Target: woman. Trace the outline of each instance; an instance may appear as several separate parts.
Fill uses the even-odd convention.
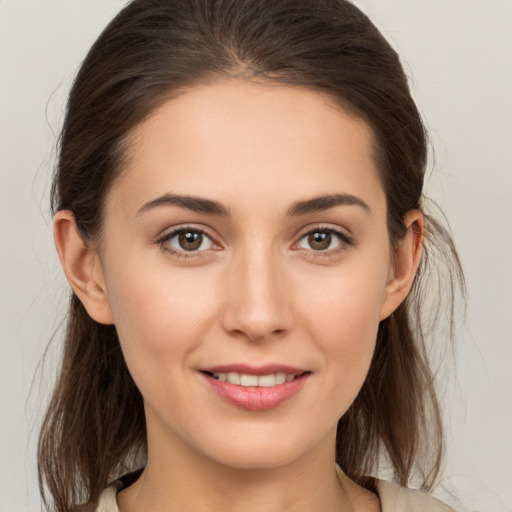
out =
[[[449,235],[422,209],[422,188],[426,157],[426,134],[396,53],[359,9],[342,0],[228,0],[135,0],[122,10],[93,45],[78,74],[69,98],[53,192],[55,242],[72,293],[62,369],[39,441],[40,482],[48,505],[59,511],[75,509],[116,511],[201,510],[355,510],[359,511],[450,510],[429,496],[405,488],[414,477],[428,491],[436,480],[442,461],[442,425],[423,339],[421,280],[426,278],[428,249],[440,247],[457,272],[449,287],[452,293],[461,270]],[[389,464],[397,484],[372,478],[382,464]]]

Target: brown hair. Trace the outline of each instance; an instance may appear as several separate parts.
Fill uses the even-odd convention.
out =
[[[397,244],[405,233],[403,220],[407,211],[422,207],[422,191],[427,155],[427,138],[418,110],[413,102],[399,57],[368,18],[357,8],[345,0],[133,0],[116,16],[95,42],[81,66],[69,96],[66,115],[59,142],[59,158],[52,189],[52,210],[72,210],[83,239],[93,241],[101,235],[103,204],[108,190],[122,169],[130,133],[162,103],[188,86],[227,77],[266,80],[320,90],[367,121],[373,130],[378,167],[387,198],[390,242]],[[84,501],[94,503],[110,480],[127,470],[145,446],[145,424],[142,398],[125,365],[114,326],[100,325],[91,319],[74,293],[70,303],[61,371],[42,428],[39,443],[39,483],[46,507],[63,512]],[[453,320],[454,290],[463,283],[462,272],[450,235],[432,218],[427,215],[425,254],[410,297],[379,327],[376,351],[366,381],[352,406],[339,422],[336,460],[347,474],[361,484],[369,484],[365,476],[375,473],[382,456],[387,457],[399,482],[405,485],[418,474],[424,487],[431,487],[440,469],[442,457],[442,428],[439,405],[425,347],[423,311],[426,273],[433,265],[432,249],[439,249],[451,269],[446,296],[449,320]]]

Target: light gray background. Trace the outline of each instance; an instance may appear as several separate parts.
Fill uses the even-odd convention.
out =
[[[457,372],[446,386],[449,448],[443,489],[437,491],[445,497],[448,489],[456,490],[469,510],[512,511],[512,204],[512,2],[508,0],[356,0],[399,51],[411,76],[414,95],[430,129],[436,156],[434,172],[427,189],[448,214],[466,273],[469,292],[467,327],[460,327],[457,355]],[[74,71],[98,32],[125,2],[118,0],[0,0],[0,291],[0,512],[38,510],[34,452],[37,427],[51,370],[44,373],[31,384],[39,360],[64,311],[65,287],[53,247],[48,206],[49,179],[53,163],[53,147],[62,117],[63,105]],[[49,352],[54,360],[59,350]]]

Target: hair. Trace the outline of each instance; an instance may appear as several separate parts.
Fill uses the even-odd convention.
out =
[[[356,7],[345,0],[133,0],[112,20],[90,49],[74,80],[59,141],[59,155],[52,188],[52,211],[71,210],[82,238],[91,243],[101,236],[105,196],[122,170],[133,131],[162,104],[194,85],[229,78],[256,80],[293,85],[325,93],[337,103],[366,121],[373,131],[377,167],[387,199],[387,223],[391,244],[396,247],[406,232],[404,216],[411,209],[424,209],[422,191],[427,159],[428,142],[424,125],[409,91],[408,82],[398,56],[371,21]],[[456,288],[464,288],[462,271],[450,234],[434,218],[426,215],[424,255],[409,297],[379,327],[374,357],[360,394],[338,423],[336,461],[351,478],[363,485],[371,485],[368,475],[376,474],[383,459],[392,469],[394,479],[404,486],[419,475],[421,486],[431,489],[442,466],[443,434],[439,402],[434,385],[434,373],[427,357],[425,300],[437,261],[432,252],[443,255],[439,259],[450,268],[449,278],[439,295],[447,301],[447,314],[452,328]],[[71,293],[61,367],[40,435],[38,453],[39,483],[45,506],[59,512],[68,511],[81,502],[95,503],[108,482],[130,468],[145,448],[146,432],[142,397],[129,373],[122,354],[115,326],[101,325],[90,318],[77,296]]]

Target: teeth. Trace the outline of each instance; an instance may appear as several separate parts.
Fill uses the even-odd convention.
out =
[[[269,387],[273,386],[277,384],[277,376],[273,374],[268,375],[258,376],[258,385],[261,387]]]
[[[241,374],[240,377],[240,385],[245,387],[248,386],[257,386],[258,384],[258,376],[254,375]]]
[[[227,373],[214,373],[213,377],[220,381],[226,381],[232,384],[239,385],[246,387],[250,386],[257,387],[270,387],[288,382],[290,382],[295,379],[295,375],[291,374],[279,373],[264,375],[259,376],[234,372]]]
[[[240,374],[235,372],[230,372],[226,374],[226,380],[230,383],[238,385],[242,384],[241,383],[241,381]]]
[[[287,375],[284,373],[277,373],[275,376],[275,384],[281,384],[286,382],[287,380]],[[290,379],[290,381],[294,379],[296,377],[293,375],[289,375]]]

